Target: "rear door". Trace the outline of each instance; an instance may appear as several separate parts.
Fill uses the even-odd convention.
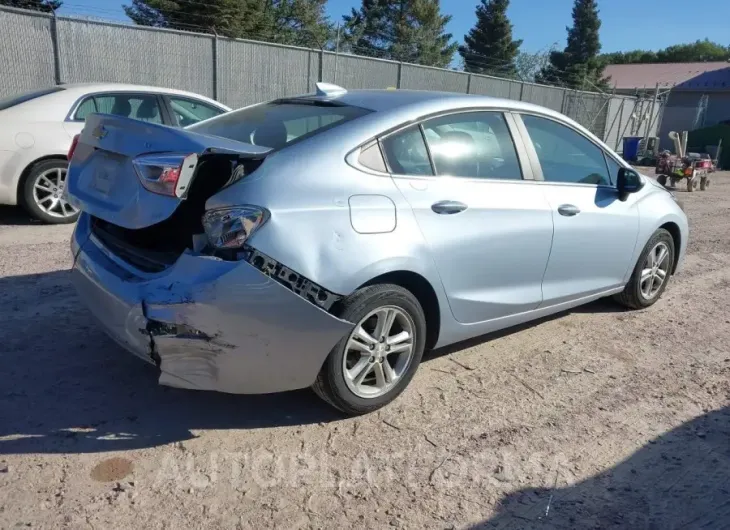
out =
[[[527,147],[537,164],[536,176],[551,208],[554,225],[553,245],[543,283],[544,307],[600,293],[623,285],[627,271],[633,266],[632,259],[637,240],[639,227],[639,212],[636,194],[630,195],[626,201],[621,201],[615,186],[619,166],[601,147],[579,131],[559,121],[545,117],[524,114],[516,117]]]
[[[522,144],[514,142],[510,128],[511,117],[500,112],[481,111],[453,114],[434,118],[399,131],[383,139],[382,146],[396,184],[411,206],[430,249],[445,288],[454,318],[460,323],[473,323],[491,320],[534,309],[542,302],[541,285],[550,250],[552,234],[552,215],[541,189],[531,181],[530,167],[523,173],[520,160],[527,160]]]

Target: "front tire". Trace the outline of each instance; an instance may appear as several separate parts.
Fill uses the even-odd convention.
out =
[[[616,296],[616,300],[623,305],[632,309],[641,309],[649,307],[658,301],[665,289],[669,281],[674,263],[675,250],[674,241],[670,233],[664,229],[658,229],[647,243],[638,260],[630,279],[623,292]]]
[[[336,408],[350,415],[360,415],[379,409],[394,400],[407,386],[418,368],[425,348],[426,322],[422,307],[413,294],[400,286],[388,284],[379,284],[360,289],[343,301],[337,316],[355,324],[351,333],[346,336],[333,348],[323,366],[312,388],[323,399]]]
[[[52,159],[36,163],[31,169],[23,185],[22,202],[24,207],[33,217],[49,224],[64,224],[76,222],[80,212],[74,208],[63,199],[63,191],[65,187],[68,161],[59,159]]]

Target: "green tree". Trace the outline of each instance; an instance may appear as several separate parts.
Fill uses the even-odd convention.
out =
[[[724,61],[730,60],[730,48],[714,42],[704,39],[693,43],[674,45],[658,51],[635,50],[624,52],[616,52],[602,55],[601,59],[606,64],[662,63]]]
[[[327,0],[281,0],[274,5],[275,33],[277,37],[276,42],[286,44],[311,47],[325,47],[332,37],[332,26],[327,17],[325,11]]]
[[[61,0],[0,0],[0,5],[31,10],[46,12],[52,12],[60,8],[63,3]]]
[[[459,47],[459,52],[463,59],[465,70],[469,72],[510,77],[517,77],[518,73],[516,61],[523,40],[512,40],[512,26],[507,15],[510,0],[482,0],[476,9],[477,21],[475,25],[464,38],[465,45]]]
[[[590,90],[607,88],[607,79],[602,77],[603,63],[599,57],[601,47],[599,37],[599,31],[601,24],[596,0],[576,0],[572,12],[573,26],[566,28],[568,32],[567,45],[563,51],[553,51],[550,55],[550,63],[535,77],[538,82],[574,88]]]
[[[449,65],[458,47],[456,43],[451,42],[453,36],[445,31],[445,27],[452,18],[447,15],[441,15],[440,0],[362,0],[361,8],[344,17],[344,46],[355,53],[406,62],[433,66],[444,67]]]
[[[126,13],[136,24],[151,26],[210,32],[214,30],[221,35],[234,38],[242,38],[313,47],[325,45],[329,37],[330,26],[324,13],[325,0],[132,0],[132,4],[123,6]]]

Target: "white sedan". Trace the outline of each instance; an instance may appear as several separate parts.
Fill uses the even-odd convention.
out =
[[[24,206],[33,217],[48,223],[74,223],[79,212],[62,198],[68,162],[67,156],[73,137],[83,129],[86,116],[93,113],[111,114],[159,124],[184,127],[229,111],[228,107],[203,96],[178,90],[125,84],[77,84],[56,86],[0,100],[0,204]]]

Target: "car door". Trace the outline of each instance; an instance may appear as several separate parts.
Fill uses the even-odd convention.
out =
[[[553,226],[550,208],[540,188],[522,177],[531,177],[529,170],[522,172],[520,159],[527,160],[523,145],[514,143],[509,124],[511,119],[500,112],[477,111],[452,114],[427,120],[421,124],[408,127],[382,139],[381,144],[396,185],[412,208],[422,233],[428,244],[442,281],[455,320],[461,323],[483,322],[534,309],[542,302],[541,284],[550,251]]]
[[[186,127],[195,123],[217,116],[226,112],[224,109],[194,98],[181,96],[168,95],[164,96],[175,126]]]
[[[554,226],[553,244],[543,282],[544,307],[597,294],[622,286],[628,270],[633,265],[631,261],[637,241],[639,226],[639,213],[635,195],[631,195],[624,201],[620,200],[615,185],[619,165],[600,146],[576,129],[552,118],[521,113],[516,119],[535,167],[535,174],[551,207]]]

